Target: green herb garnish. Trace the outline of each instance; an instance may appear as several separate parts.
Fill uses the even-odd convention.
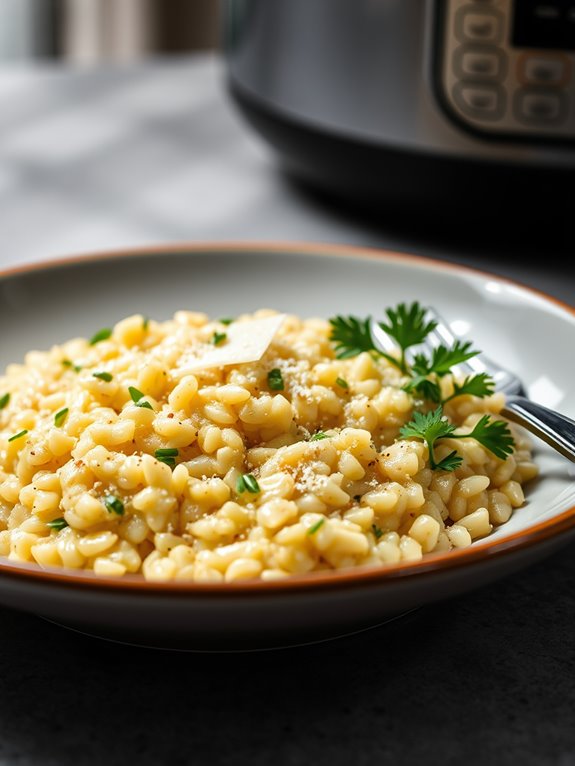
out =
[[[514,442],[508,426],[504,421],[492,420],[488,415],[484,415],[469,434],[458,434],[454,433],[456,427],[448,422],[440,405],[436,410],[428,413],[414,412],[412,420],[401,428],[400,435],[404,438],[418,438],[424,441],[428,447],[430,464],[431,468],[448,471],[453,471],[462,464],[463,460],[455,450],[439,462],[435,460],[434,448],[437,441],[444,438],[456,439],[473,438],[499,458],[504,459],[513,452]]]
[[[322,527],[325,522],[325,518],[323,518],[319,520],[308,529],[307,534],[307,535],[311,535],[315,533]]]
[[[142,400],[145,394],[133,386],[129,386],[128,389],[131,398],[134,404],[139,407],[148,409],[153,410],[152,405],[148,401]]]
[[[259,485],[255,477],[251,474],[241,474],[238,479],[236,485],[237,492],[240,494],[246,491],[255,494],[259,493],[261,490]]]
[[[69,412],[69,408],[65,407],[57,412],[54,416],[54,423],[56,427],[60,427],[64,422]]]
[[[227,335],[226,333],[222,333],[215,331],[212,337],[212,341],[213,345],[217,346],[222,343],[227,339]]]
[[[311,442],[325,439],[330,438],[330,435],[324,432],[320,431],[318,431],[310,437],[309,441]]]
[[[8,438],[8,442],[12,442],[26,435],[29,431],[26,429],[24,429]]]
[[[0,410],[4,409],[8,404],[10,400],[10,393],[5,393],[0,399]]]
[[[47,526],[52,529],[59,531],[64,528],[68,526],[68,524],[64,518],[60,517],[47,522]]]
[[[400,303],[395,309],[386,309],[388,324],[380,322],[379,326],[398,344],[401,357],[397,358],[378,349],[373,340],[370,328],[371,322],[371,316],[363,320],[353,316],[338,316],[329,320],[332,328],[330,338],[334,343],[337,357],[341,359],[351,358],[365,351],[374,353],[385,358],[391,363],[396,366],[405,374],[409,372],[405,353],[410,347],[420,344],[436,326],[435,321],[425,321],[425,309],[416,302],[409,306]]]
[[[377,540],[378,540],[382,537],[384,533],[382,529],[377,526],[376,524],[371,524],[371,529],[376,539]]]
[[[469,434],[461,435],[455,435],[455,438],[473,438],[494,454],[498,458],[504,460],[513,452],[515,445],[511,432],[506,422],[501,420],[492,420],[488,415],[484,415],[477,423]]]
[[[168,465],[172,468],[174,468],[176,464],[175,458],[179,455],[179,450],[176,448],[163,448],[155,450],[155,458],[159,461],[164,463]]]
[[[413,370],[415,373],[425,375],[433,373],[441,377],[449,373],[452,367],[461,363],[477,355],[479,352],[471,349],[471,342],[462,342],[457,340],[451,348],[441,345],[434,349],[430,359],[426,358],[423,354],[418,354],[414,357]]]
[[[430,358],[422,354],[415,354],[412,366],[413,379],[404,386],[404,390],[411,392],[417,392],[424,398],[437,403],[441,402],[441,392],[437,379],[442,377],[451,372],[451,368],[477,355],[478,351],[471,349],[471,343],[457,340],[451,348],[441,345],[434,349]],[[467,390],[477,390],[482,397],[488,394],[482,393],[487,390],[484,384],[491,379],[483,372],[481,375],[467,377],[465,388],[458,393],[452,395],[449,399],[467,392]]]
[[[142,325],[142,329],[145,331],[147,331],[149,327],[149,323],[150,321],[149,317],[145,316],[146,317],[143,317]]]
[[[102,341],[106,340],[110,338],[112,334],[112,328],[103,328],[93,335],[89,342],[89,345],[94,345]]]
[[[494,382],[492,378],[485,373],[480,373],[476,375],[467,377],[461,384],[454,383],[454,392],[448,398],[444,399],[444,403],[458,396],[465,394],[480,397],[480,398],[492,395],[494,392]]]
[[[132,386],[128,386],[128,390],[131,398],[134,403],[138,403],[143,396],[144,398],[144,393]]]
[[[269,388],[272,390],[284,390],[284,383],[282,373],[279,368],[274,368],[268,372],[267,379]]]
[[[340,377],[336,377],[336,384],[340,387],[344,389],[348,389],[349,385],[346,380]]]
[[[72,369],[77,373],[81,371],[82,367],[79,365],[74,364],[71,360],[67,359],[63,359],[61,363],[64,367]]]
[[[334,344],[337,358],[341,359],[345,359],[354,357],[365,351],[372,352],[377,352],[370,331],[370,318],[363,320],[353,316],[337,316],[330,319],[331,331],[330,339]]]
[[[452,371],[454,367],[477,355],[479,351],[471,349],[471,342],[456,341],[451,348],[441,344],[433,350],[430,356],[420,353],[415,354],[411,363],[406,356],[407,350],[422,343],[437,325],[434,320],[426,321],[426,311],[417,301],[410,305],[400,304],[394,309],[386,309],[387,322],[380,322],[379,326],[398,346],[398,355],[389,354],[377,348],[370,331],[371,318],[361,319],[351,316],[338,316],[330,320],[332,330],[330,338],[334,344],[336,355],[340,359],[350,358],[366,351],[386,359],[409,378],[403,389],[435,404],[448,402],[457,396],[468,394],[480,397],[490,396],[494,390],[492,380],[484,373],[467,377],[462,384],[454,384],[453,394],[442,400],[439,380]]]
[[[226,318],[221,318],[217,320],[220,324],[222,324],[226,326],[230,325],[231,323],[235,321],[234,318],[224,317]]]
[[[110,513],[114,513],[117,515],[124,515],[125,509],[123,502],[117,497],[113,495],[109,494],[104,496],[104,504],[106,508]]]
[[[93,373],[93,377],[97,378],[106,382],[108,382],[112,381],[113,377],[109,372],[104,371],[102,372],[97,372]]]
[[[423,342],[429,333],[433,331],[438,324],[433,320],[425,321],[426,310],[417,301],[408,306],[402,303],[394,309],[388,308],[385,312],[388,318],[388,324],[379,323],[380,328],[390,337],[396,341],[402,351],[398,366],[404,373],[408,373],[405,353],[408,349]]]

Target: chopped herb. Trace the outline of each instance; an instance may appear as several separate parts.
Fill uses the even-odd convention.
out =
[[[163,448],[155,450],[155,458],[159,461],[164,463],[168,465],[172,468],[174,468],[176,464],[175,458],[179,455],[179,450],[176,448]]]
[[[174,457],[178,456],[179,452],[179,448],[163,448],[155,450],[155,454],[156,458],[161,457]]]
[[[52,529],[59,531],[64,528],[68,526],[68,524],[64,518],[60,517],[47,522],[47,526]]]
[[[110,338],[112,334],[112,328],[103,328],[93,335],[89,342],[89,345],[94,345],[102,341],[106,340]]]
[[[140,399],[144,396],[144,393],[132,386],[128,386],[128,390],[131,398],[134,403],[138,403]]]
[[[123,515],[125,510],[123,502],[118,498],[113,495],[109,494],[104,496],[104,504],[106,508],[110,513],[114,513],[117,515]]]
[[[102,371],[104,372],[97,372],[93,373],[93,377],[97,378],[106,382],[108,382],[112,381],[113,377],[109,372]]]
[[[221,318],[218,320],[217,321],[222,324],[226,326],[230,325],[231,323],[235,321],[234,318],[230,318],[226,317],[225,318]]]
[[[349,388],[349,385],[346,380],[340,377],[336,377],[336,384],[342,388],[347,389]]]
[[[8,404],[10,400],[10,393],[5,393],[0,399],[0,410],[4,409]]]
[[[329,438],[331,437],[326,433],[321,431],[318,431],[310,437],[309,441],[311,442],[313,441],[317,441]]]
[[[372,524],[371,529],[377,541],[378,540],[383,536],[384,533],[383,530],[379,528],[376,524]]]
[[[251,474],[241,474],[237,481],[236,488],[238,493],[242,494],[245,490],[253,494],[257,494],[261,491],[260,487],[255,477]]]
[[[322,527],[325,522],[325,518],[323,518],[319,520],[308,529],[307,534],[311,535],[315,533]]]
[[[155,456],[158,461],[167,465],[171,468],[174,469],[176,465],[176,461],[174,457],[167,456],[161,457]]]
[[[54,416],[54,423],[56,427],[60,427],[64,422],[69,412],[69,408],[65,407],[57,412]]]
[[[416,437],[425,441],[428,447],[431,468],[452,471],[464,462],[454,450],[438,463],[435,459],[434,448],[435,444],[439,439],[446,438],[454,439],[473,438],[499,458],[504,459],[513,452],[514,442],[508,426],[504,421],[490,419],[489,415],[484,415],[477,423],[471,432],[467,434],[454,434],[455,427],[446,420],[441,405],[434,411],[426,414],[415,411],[411,422],[401,428],[400,434],[404,438]]]
[[[147,401],[141,401],[145,394],[133,386],[129,386],[128,389],[131,398],[134,403],[139,407],[149,409],[153,409],[152,405]]]
[[[226,333],[222,333],[215,331],[212,337],[212,341],[213,345],[217,346],[223,342],[227,339],[227,335]]]
[[[149,317],[145,316],[146,317],[143,317],[142,325],[142,329],[145,331],[147,331],[149,327],[149,323],[150,321]]]
[[[281,370],[278,368],[274,368],[268,372],[267,379],[269,388],[272,390],[284,390],[284,383]]]
[[[12,442],[28,434],[28,430],[24,429],[8,438],[8,442]]]
[[[63,359],[61,364],[65,367],[72,369],[77,373],[81,371],[82,367],[79,365],[74,364],[71,360],[67,359]]]

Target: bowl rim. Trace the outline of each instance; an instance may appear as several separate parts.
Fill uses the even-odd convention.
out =
[[[575,527],[575,504],[554,517],[529,526],[502,539],[488,540],[470,547],[436,554],[429,554],[418,561],[378,567],[361,567],[303,574],[270,581],[250,580],[228,583],[206,583],[191,581],[156,582],[145,580],[142,575],[107,576],[97,575],[93,571],[40,566],[29,562],[17,562],[0,555],[0,577],[83,589],[190,597],[227,597],[231,595],[260,596],[282,593],[298,593],[337,590],[410,580],[433,573],[452,572],[497,559],[512,553],[526,551]],[[224,241],[160,243],[136,247],[118,248],[68,255],[10,267],[0,270],[0,282],[10,278],[48,271],[64,267],[145,256],[151,257],[164,254],[249,253],[298,254],[315,257],[329,256],[381,260],[458,274],[466,274],[517,288],[559,308],[575,320],[575,308],[554,296],[510,278],[481,269],[422,255],[382,248],[324,242],[224,240]]]

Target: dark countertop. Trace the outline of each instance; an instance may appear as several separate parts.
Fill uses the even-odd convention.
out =
[[[99,766],[165,764],[253,765],[347,764],[575,764],[575,545],[571,545],[541,563],[493,585],[416,612],[392,624],[348,638],[308,647],[251,654],[198,655],[139,649],[106,643],[63,630],[34,616],[0,608],[0,766]],[[0,74],[0,229],[4,235],[0,268],[71,253],[177,240],[308,240],[383,247],[445,259],[509,276],[575,305],[575,278],[572,265],[558,260],[575,251],[571,216],[513,221],[483,211],[476,221],[455,223],[448,215],[429,221],[359,213],[302,188],[280,174],[265,147],[245,127],[226,100],[218,59],[202,57],[115,70],[71,71],[56,68],[6,69]]]
[[[392,625],[347,638],[308,647],[259,653],[203,655],[145,650],[111,644],[73,634],[36,618],[3,610],[0,664],[0,764],[119,766],[126,764],[273,764],[295,766],[302,764],[485,764],[572,764],[575,750],[575,644],[574,546],[546,561],[492,586],[418,612]]]

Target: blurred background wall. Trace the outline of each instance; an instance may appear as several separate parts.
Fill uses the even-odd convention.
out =
[[[88,65],[101,62],[125,62],[152,55],[175,54],[212,48],[219,44],[219,0],[0,0],[0,60],[23,60],[37,58],[55,58],[79,65]]]

